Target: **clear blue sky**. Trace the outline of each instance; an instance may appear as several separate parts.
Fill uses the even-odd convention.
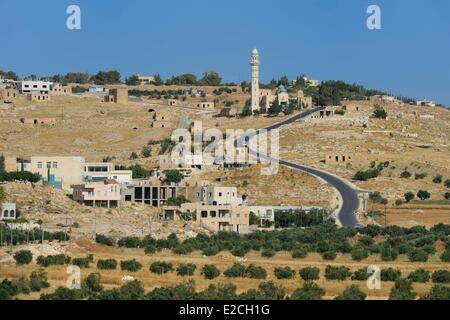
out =
[[[160,73],[163,77],[188,72],[199,74],[208,70],[217,70],[226,81],[249,80],[249,53],[253,47],[258,47],[261,57],[261,79],[265,82],[285,74],[292,78],[301,73],[305,73],[315,80],[339,79],[418,98],[426,98],[450,105],[450,0],[288,0],[284,1],[248,0],[130,0],[126,1],[116,0],[27,0],[0,0],[0,37],[2,44],[0,51],[0,69],[15,71],[21,75],[37,74],[41,76],[72,71],[95,71],[116,68],[125,76],[135,73],[146,74]],[[71,4],[78,4],[82,11],[82,31],[70,31],[66,29],[66,7]],[[371,31],[366,28],[366,10],[369,4],[378,4],[382,10],[382,31]]]

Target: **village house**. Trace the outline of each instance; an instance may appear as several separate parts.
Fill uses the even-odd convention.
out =
[[[2,205],[2,209],[0,215],[0,220],[15,220],[17,217],[17,213],[16,204],[14,203],[3,203]]]
[[[57,122],[55,118],[20,118],[20,123],[27,125],[35,125],[46,126],[44,125],[52,126],[56,125]]]
[[[329,153],[328,155],[327,153],[325,160],[325,164],[334,164],[350,162],[352,160],[352,156],[349,154],[341,154]]]
[[[154,113],[152,118],[153,120],[151,124],[151,127],[154,128],[166,128],[171,127],[170,117],[171,117],[170,113],[168,112],[163,111],[159,111]]]
[[[214,110],[215,104],[214,102],[199,102],[195,104],[195,107],[199,109],[206,110]]]
[[[19,92],[17,90],[13,89],[0,89],[0,100],[3,100],[5,104],[6,103],[12,103],[14,99],[15,99],[19,96]]]
[[[51,95],[56,96],[71,95],[72,93],[72,87],[70,86],[64,86],[60,84],[55,84],[51,86],[50,93]]]
[[[127,184],[131,183],[132,179],[132,170],[116,170],[114,165],[111,163],[105,163],[87,163],[83,165],[83,181],[90,182],[102,182],[106,180],[114,180],[122,184]]]
[[[119,183],[115,180],[111,179],[107,179],[101,183],[88,183],[77,185],[72,185],[73,192],[72,194],[73,200],[79,203],[87,206],[108,208],[117,207],[119,206],[121,200],[120,187]]]
[[[127,104],[128,102],[128,89],[124,88],[116,88],[114,89],[110,89],[108,94],[104,97],[104,102],[113,103],[123,104]]]
[[[35,102],[40,102],[49,101],[50,99],[50,98],[49,94],[39,93],[31,93],[27,95],[27,100]]]
[[[201,203],[207,205],[218,206],[229,205],[234,206],[238,206],[243,205],[243,198],[238,196],[236,187],[228,187],[208,185],[203,185],[205,186],[200,186],[195,189],[195,202]]]
[[[149,85],[155,82],[155,76],[149,75],[151,76],[142,76],[138,74],[136,74],[137,77],[140,85]]]

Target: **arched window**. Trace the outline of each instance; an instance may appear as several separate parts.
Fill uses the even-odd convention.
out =
[[[8,217],[8,210],[4,210],[3,215],[5,218]]]

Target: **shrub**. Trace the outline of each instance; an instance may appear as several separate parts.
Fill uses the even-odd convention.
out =
[[[337,254],[335,251],[327,251],[322,253],[322,258],[325,260],[334,260],[336,258]]]
[[[401,179],[402,178],[409,178],[413,175],[408,171],[406,170],[404,171],[400,174]]]
[[[157,249],[155,245],[147,245],[144,250],[145,254],[153,254],[155,253]]]
[[[103,260],[99,259],[97,263],[97,267],[98,269],[109,270],[114,270],[116,269],[118,264],[116,260],[114,259],[107,259]]]
[[[450,188],[450,179],[448,179],[444,181],[444,185],[448,188]]]
[[[369,256],[369,252],[368,251],[365,247],[361,245],[356,245],[358,246],[354,246],[351,252],[352,259],[358,261],[360,261],[367,258]]]
[[[83,286],[89,291],[89,293],[99,292],[103,290],[103,286],[101,284],[101,277],[99,273],[90,273],[83,282]]]
[[[450,200],[450,192],[446,192],[444,195],[444,197],[446,200]]]
[[[412,282],[425,283],[429,281],[430,279],[430,271],[427,271],[421,268],[422,269],[418,269],[412,272],[408,275],[408,279],[412,281]]]
[[[379,105],[375,105],[374,108],[372,116],[375,118],[382,119],[386,119],[388,115],[385,109],[383,108]]]
[[[442,175],[438,175],[434,177],[432,181],[434,181],[432,182],[438,184],[442,183]]]
[[[38,292],[42,290],[40,289],[48,288],[51,286],[50,285],[47,278],[47,273],[43,270],[45,269],[40,269],[37,271],[33,271],[30,276],[29,282],[30,290],[34,292]]]
[[[412,291],[412,281],[407,279],[397,279],[395,283],[394,287],[391,289],[389,297],[390,300],[413,300],[417,294]]]
[[[431,195],[428,191],[424,190],[419,190],[417,194],[417,197],[423,201],[424,200],[429,199]]]
[[[218,246],[216,245],[208,245],[202,250],[202,254],[206,256],[213,256],[217,254],[220,250]]]
[[[337,267],[332,266],[328,265],[325,270],[325,278],[328,280],[338,280],[342,281],[345,280],[352,275],[348,267],[343,266]]]
[[[306,267],[299,270],[299,274],[303,280],[308,281],[318,280],[320,277],[320,269],[316,267]]]
[[[415,197],[414,193],[410,192],[408,192],[404,194],[405,201],[408,202],[409,202],[415,198]]]
[[[367,268],[361,268],[354,272],[351,278],[351,280],[364,281],[366,281],[371,275],[371,274],[367,272]]]
[[[421,249],[414,249],[410,251],[408,255],[409,261],[414,262],[426,262],[428,259],[428,253]]]
[[[381,257],[382,261],[394,261],[396,260],[398,256],[398,252],[390,247],[388,246],[383,246],[381,250]]]
[[[267,276],[267,272],[263,267],[252,265],[254,264],[250,264],[246,269],[245,273],[248,278],[257,279],[265,279]]]
[[[219,276],[220,275],[220,271],[219,270],[215,265],[211,264],[206,264],[208,265],[204,265],[202,269],[202,276],[203,274],[205,278],[210,280],[215,278]]]
[[[450,287],[449,287],[442,285],[434,285],[428,294],[421,299],[426,300],[432,300],[434,301],[439,300],[450,300]]]
[[[189,263],[185,264],[182,264],[177,267],[176,271],[178,276],[192,276],[194,273],[196,269],[196,265],[194,264]]]
[[[37,264],[44,267],[47,267],[51,265],[62,265],[69,264],[72,258],[63,254],[57,254],[59,255],[39,256],[37,259]]]
[[[135,272],[139,271],[142,267],[142,264],[135,259],[131,259],[133,260],[128,260],[122,261],[120,262],[121,270],[127,270],[125,271]]]
[[[147,158],[151,157],[152,149],[151,147],[147,145],[142,148],[141,155],[142,157]]]
[[[13,257],[18,265],[22,265],[29,264],[32,260],[33,256],[30,250],[21,250],[17,252],[16,252]]]
[[[301,258],[306,258],[308,254],[308,250],[304,247],[299,247],[301,248],[294,249],[292,252],[292,258],[298,259]]]
[[[425,173],[416,173],[415,175],[415,179],[418,180],[423,179],[428,175]]]
[[[149,270],[154,273],[159,274],[164,274],[170,272],[168,271],[173,271],[173,267],[172,263],[169,263],[160,261],[156,261],[151,264]]]
[[[312,282],[306,282],[303,286],[303,287],[294,291],[290,298],[292,300],[321,300],[324,294],[325,294],[325,290],[316,284]]]
[[[142,244],[140,239],[136,237],[126,237],[119,239],[118,244],[119,247],[134,248],[138,248],[142,247]]]
[[[396,199],[395,201],[395,205],[398,206],[402,205],[403,204],[403,200],[401,199]]]
[[[113,246],[113,242],[112,238],[106,236],[101,234],[96,234],[96,243],[102,244],[108,246]]]
[[[365,300],[367,296],[357,285],[353,284],[353,285],[348,286],[341,295],[335,298],[335,300]]]
[[[227,277],[245,277],[246,270],[245,266],[242,265],[238,263],[235,263],[225,271],[224,274]]]
[[[271,257],[275,256],[276,252],[275,250],[268,248],[262,250],[261,255],[264,257]]]
[[[441,261],[446,262],[450,262],[450,250],[448,249],[446,249],[442,255],[440,257]]]
[[[295,270],[294,270],[288,266],[286,267],[278,267],[274,269],[274,273],[278,280],[279,279],[293,279],[295,276]]]
[[[450,271],[446,270],[438,270],[432,273],[432,282],[435,283],[450,283]]]
[[[395,281],[400,279],[401,275],[401,272],[402,271],[391,268],[386,268],[388,269],[382,269],[381,272],[381,281]]]
[[[81,268],[88,268],[90,267],[90,263],[93,262],[93,256],[91,255],[89,255],[83,258],[73,258],[71,263]]]

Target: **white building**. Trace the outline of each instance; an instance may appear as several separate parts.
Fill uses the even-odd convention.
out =
[[[205,186],[197,187],[195,191],[195,202],[202,203],[206,205],[219,206],[229,205],[234,206],[239,206],[243,204],[243,199],[238,196],[237,189],[236,187],[228,187],[214,186],[208,185],[210,186]]]
[[[17,216],[16,204],[14,203],[3,203],[2,206],[2,210],[0,214],[0,220],[15,220]]]
[[[22,94],[34,93],[45,94],[49,94],[52,83],[53,82],[39,81],[22,81],[17,83],[17,90]]]

